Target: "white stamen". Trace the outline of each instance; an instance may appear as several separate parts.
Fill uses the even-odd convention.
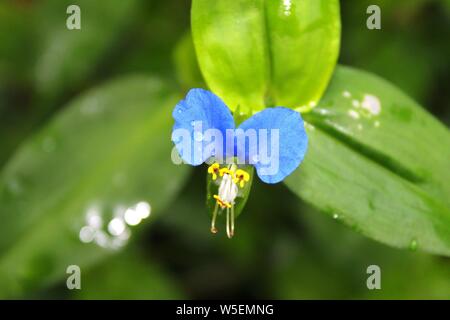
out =
[[[232,177],[228,174],[224,174],[224,175],[219,187],[218,194],[221,200],[232,205],[234,204],[234,201],[238,193],[238,187],[233,181]]]

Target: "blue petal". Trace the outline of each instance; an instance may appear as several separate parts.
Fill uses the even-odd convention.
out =
[[[209,136],[211,129],[216,129],[225,137],[227,129],[235,129],[234,120],[230,111],[220,98],[211,92],[203,89],[192,89],[188,93],[185,99],[180,101],[176,106],[172,114],[175,121],[172,133],[172,141],[174,142],[180,156],[187,163],[195,166],[201,164],[214,155],[219,156],[207,146],[215,143],[216,139]],[[221,150],[225,150],[225,142],[223,137],[223,144],[217,147]],[[209,131],[207,135],[210,138],[206,138],[205,133],[208,129]]]
[[[303,159],[307,150],[308,139],[300,113],[290,109],[282,107],[277,107],[273,108],[268,108],[256,114],[241,124],[236,132],[237,138],[239,135],[239,129],[243,129],[247,134],[244,144],[242,139],[236,138],[236,149],[240,160],[243,161],[244,155],[246,162],[254,165],[258,175],[263,182],[268,183],[276,183],[281,181],[295,170],[299,166]],[[257,134],[257,143],[250,143],[250,137],[248,129],[254,129]],[[279,129],[274,131],[271,129]]]

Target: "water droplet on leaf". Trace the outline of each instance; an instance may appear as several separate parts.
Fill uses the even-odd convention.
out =
[[[412,251],[416,251],[418,247],[418,243],[416,239],[414,239],[410,242],[409,247],[409,249]]]
[[[348,91],[343,91],[342,93],[343,97],[348,98],[352,97],[351,96],[351,93]]]
[[[362,103],[362,107],[368,111],[373,115],[378,115],[381,111],[381,104],[379,98],[375,96],[371,95],[365,95]]]

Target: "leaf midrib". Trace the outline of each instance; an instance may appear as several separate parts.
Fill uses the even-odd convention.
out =
[[[403,181],[407,185],[419,196],[433,203],[434,206],[443,212],[450,212],[446,207],[445,202],[438,201],[433,197],[437,197],[440,199],[441,194],[430,193],[428,189],[423,188],[423,184],[431,184],[433,181],[420,177],[404,166],[400,163],[378,151],[354,140],[340,132],[334,128],[320,122],[308,119],[309,123],[312,125],[318,130],[335,141],[339,144],[342,144],[371,162],[383,168]],[[387,158],[390,161],[386,161]]]

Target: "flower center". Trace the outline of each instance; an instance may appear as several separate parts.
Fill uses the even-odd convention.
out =
[[[211,232],[215,233],[219,232],[215,226],[217,215],[219,210],[226,210],[226,225],[228,238],[231,238],[234,234],[234,210],[235,200],[239,193],[239,187],[243,188],[245,184],[250,179],[250,175],[245,171],[241,169],[237,169],[237,166],[234,164],[221,168],[218,163],[213,163],[208,169],[208,173],[212,175],[212,180],[218,180],[219,185],[217,194],[213,196],[216,201],[216,206],[214,210],[211,225]]]
[[[217,200],[217,202],[221,207],[222,209],[226,208],[230,208],[234,205],[234,201],[238,193],[238,188],[232,177],[230,173],[225,173],[219,187],[218,194],[213,197]]]

